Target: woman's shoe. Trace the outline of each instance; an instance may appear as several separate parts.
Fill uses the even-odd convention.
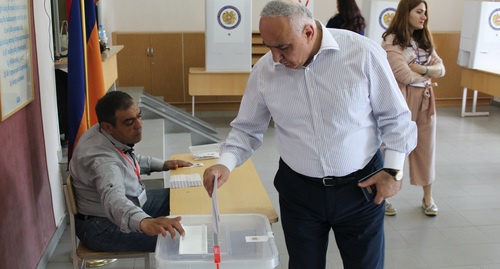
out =
[[[430,205],[426,205],[425,203],[425,199],[422,199],[422,207],[424,211],[424,214],[428,216],[437,216],[438,210],[438,208],[432,199]]]
[[[388,216],[393,216],[397,214],[397,211],[387,199],[385,202],[385,215]]]

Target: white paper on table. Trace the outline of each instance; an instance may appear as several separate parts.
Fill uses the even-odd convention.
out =
[[[218,152],[206,152],[202,153],[194,153],[193,155],[193,159],[196,160],[204,160],[211,159],[220,158],[220,156]]]
[[[179,254],[183,255],[186,254],[208,254],[207,237],[207,225],[200,225],[192,226],[183,226],[185,232],[185,236],[180,238],[179,247]]]
[[[194,187],[198,186],[202,186],[202,182],[200,174],[196,173],[192,174],[188,174],[172,175],[170,178],[170,188],[174,189],[175,188]]]
[[[217,196],[218,174],[216,174],[215,177],[213,184],[212,201],[213,217],[214,233],[218,235],[219,234],[220,224],[220,216],[218,207]]]

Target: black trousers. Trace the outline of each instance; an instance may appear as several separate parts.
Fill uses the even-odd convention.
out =
[[[377,205],[373,201],[368,202],[355,181],[351,183],[328,187],[310,182],[293,170],[280,159],[279,169],[275,177],[274,184],[279,194],[279,199],[282,225],[289,257],[289,269],[324,269],[326,265],[326,255],[330,230],[334,232],[336,242],[339,249],[345,269],[383,269],[384,265],[385,244],[384,235],[384,203]],[[369,164],[354,175],[358,180],[383,166],[383,159],[379,150]]]

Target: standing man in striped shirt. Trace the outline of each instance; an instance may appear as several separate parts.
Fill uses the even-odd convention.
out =
[[[231,123],[232,130],[221,146],[221,157],[216,165],[205,169],[204,184],[208,194],[212,194],[214,178],[218,174],[218,188],[226,182],[232,170],[247,160],[262,143],[264,134],[272,117],[276,130],[275,144],[280,155],[279,167],[273,183],[279,193],[280,212],[289,258],[289,269],[325,269],[329,234],[333,230],[345,269],[384,269],[384,200],[398,193],[401,187],[402,170],[405,158],[416,146],[416,125],[411,120],[411,114],[395,80],[382,48],[365,37],[349,31],[327,28],[314,18],[307,9],[296,1],[272,0],[266,4],[260,15],[260,31],[264,45],[271,49],[255,65],[250,75],[237,118]],[[377,189],[374,197],[365,196],[362,188],[370,186]],[[362,184],[357,181],[377,171]],[[383,150],[385,162],[380,155]]]

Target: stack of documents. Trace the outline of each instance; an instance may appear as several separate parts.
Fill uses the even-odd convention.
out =
[[[202,181],[200,175],[201,174],[196,173],[194,174],[187,174],[175,175],[171,175],[170,180],[170,188],[178,188],[191,187],[202,186]]]
[[[220,144],[216,143],[217,144],[210,144],[194,146],[190,146],[189,148],[191,152],[193,155],[194,160],[201,160],[218,158],[220,157],[219,152],[219,148]]]

